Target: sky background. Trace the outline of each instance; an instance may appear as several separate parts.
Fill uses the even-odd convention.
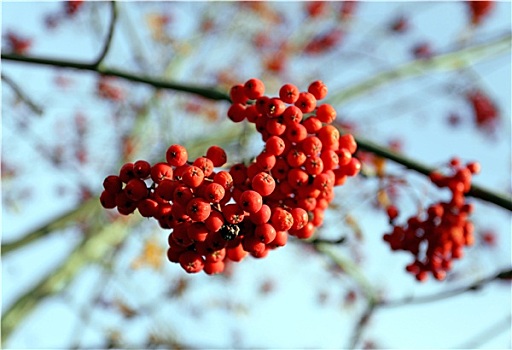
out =
[[[361,298],[348,307],[345,302],[347,292],[355,288],[353,281],[330,270],[328,262],[296,241],[260,260],[248,259],[235,267],[232,278],[185,275],[177,265],[165,263],[163,270],[129,269],[146,239],[156,237],[164,246],[167,238],[153,222],[143,221],[137,225],[110,266],[88,265],[62,294],[46,299],[20,326],[6,345],[10,348],[35,348],[102,347],[105,333],[121,329],[125,344],[141,344],[149,332],[169,334],[186,344],[201,347],[341,348],[348,344],[356,320],[365,308]],[[13,106],[14,93],[2,83],[2,159],[20,170],[13,179],[2,176],[2,242],[12,241],[76,205],[79,183],[98,193],[103,177],[119,169],[118,154],[111,149],[116,127],[111,114],[129,114],[130,104],[119,107],[98,99],[94,93],[96,77],[89,73],[52,70],[2,61],[2,71],[21,85],[25,93],[45,108],[43,116],[37,117],[21,105]],[[456,154],[467,160],[479,160],[483,170],[474,181],[494,190],[511,192],[510,52],[471,66],[471,73],[438,73],[400,82],[343,105],[337,112],[347,121],[359,123],[360,135],[384,143],[400,136],[406,154],[435,167]],[[335,54],[295,61],[288,77],[303,87],[316,76],[325,81],[332,94],[350,84],[411,59],[408,48],[421,40],[431,41],[438,52],[449,51],[467,32],[467,15],[462,3],[399,3],[375,2],[362,4],[345,45],[354,49],[337,61]],[[479,226],[497,231],[500,245],[493,249],[468,249],[466,259],[456,263],[452,284],[431,281],[420,285],[402,270],[411,258],[403,253],[391,253],[381,238],[388,228],[385,216],[368,208],[373,187],[354,178],[336,192],[340,204],[348,207],[365,235],[362,241],[351,238],[340,254],[349,259],[361,256],[364,275],[389,299],[427,295],[468,283],[511,265],[510,214],[478,201],[474,222]],[[492,283],[480,291],[433,303],[377,311],[363,337],[383,348],[460,348],[486,330],[510,324],[511,296],[510,284]],[[12,30],[35,40],[30,54],[88,61],[96,58],[108,19],[107,8],[87,9],[73,20],[63,21],[53,32],[43,28],[46,15],[61,11],[62,3],[3,2],[2,7],[2,33]],[[70,227],[2,258],[2,307],[4,311],[24,292],[65,260],[81,239],[78,227]],[[160,12],[161,4],[136,4],[122,2],[122,19],[105,64],[138,71],[131,58],[134,37],[153,66],[141,67],[153,75],[166,61],[166,50],[152,46],[142,12]],[[195,61],[177,58],[166,72],[174,80],[195,83],[211,82],[211,75],[194,74],[203,59],[206,73],[224,66],[244,50],[243,36],[222,32],[215,36],[195,37],[189,42]],[[455,130],[446,125],[446,116],[453,108],[466,117],[471,112],[460,96],[466,80],[468,87],[476,82],[499,104],[502,122],[497,138],[478,131],[468,120]],[[58,171],[43,160],[44,146],[60,140],[64,145],[74,143],[68,122],[78,111],[87,115],[89,133],[86,142],[93,163],[84,167],[72,163]],[[213,131],[226,127],[221,122],[209,127],[171,109],[174,102],[163,101],[156,111],[169,114],[165,124],[149,126],[141,132],[149,139],[163,130],[170,130],[166,137],[185,142],[196,136],[209,137]],[[195,28],[197,13],[210,6],[209,12],[242,21],[251,21],[226,4],[186,3],[168,3],[176,22],[189,24],[172,26],[175,38],[186,38]],[[510,2],[499,2],[490,19],[475,35],[475,43],[510,32]],[[385,21],[399,14],[410,16],[414,29],[398,41],[384,34]],[[97,301],[122,301],[140,312],[138,317],[125,318],[110,307],[98,307]],[[121,82],[121,86],[135,102],[151,98],[154,90]],[[243,80],[262,73],[250,57],[240,59],[245,65],[232,68]],[[484,343],[481,348],[511,348],[510,328]],[[327,217],[324,234],[333,236],[346,229],[337,217]],[[184,278],[190,287],[181,298],[169,298],[167,291]],[[410,175],[416,195],[429,192],[429,184],[420,176]],[[73,80],[69,88],[56,88],[54,83],[57,76]],[[300,11],[300,4],[276,3],[276,8],[290,7],[289,11]],[[138,157],[157,157],[157,145]],[[269,90],[276,92],[282,82],[270,82]],[[416,209],[410,205],[403,210],[409,215]],[[31,189],[30,196],[24,200],[23,189]],[[360,202],[346,202],[359,194]],[[401,168],[389,165],[390,171],[400,172]],[[120,124],[125,130],[130,128],[127,121]],[[218,105],[221,115],[228,106]],[[252,149],[259,147],[256,139]]]

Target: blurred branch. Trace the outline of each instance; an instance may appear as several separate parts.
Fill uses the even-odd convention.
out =
[[[63,214],[56,218],[49,220],[48,223],[34,230],[20,238],[11,242],[3,243],[1,246],[2,255],[7,254],[39,239],[54,231],[63,229],[76,222],[96,215],[99,213],[100,209],[98,205],[99,202],[97,198],[92,198],[77,207]]]
[[[505,331],[510,330],[512,319],[511,314],[502,319],[494,324],[490,327],[486,328],[482,333],[478,334],[471,339],[460,346],[454,347],[460,349],[476,349],[491,339],[495,337],[501,333]]]
[[[65,261],[65,262],[46,276],[35,286],[20,297],[13,305],[8,308],[2,316],[1,324],[2,336],[2,345],[5,346],[5,342],[18,325],[38,304],[42,299],[60,292],[67,286],[84,266],[93,262],[97,262],[101,260],[119,244],[124,240],[130,230],[129,229],[139,218],[134,215],[121,220],[118,220],[108,225],[105,225],[103,229],[96,232],[92,232],[84,238],[80,245],[78,245]]]
[[[113,37],[117,19],[118,12],[117,10],[117,6],[115,1],[110,1],[111,9],[111,17],[109,25],[108,33],[102,50],[99,56],[92,65],[96,67],[98,67],[106,56],[108,52],[112,42]]]
[[[367,140],[357,137],[356,139],[359,149],[370,152],[376,155],[393,161],[404,166],[409,169],[413,170],[427,176],[436,169],[427,166],[415,160],[406,157],[400,153],[394,152],[387,148]],[[507,196],[473,184],[470,190],[466,195],[483,200],[501,207],[512,212],[512,201],[511,196]]]
[[[451,290],[436,294],[427,296],[412,298],[407,298],[396,300],[381,300],[377,302],[376,306],[381,307],[396,307],[413,304],[420,304],[433,302],[456,296],[467,292],[479,290],[491,282],[498,280],[506,280],[510,281],[512,278],[512,268],[511,268],[481,279],[467,286],[459,287]]]
[[[1,79],[11,88],[21,101],[23,101],[32,111],[38,115],[42,115],[43,111],[41,107],[39,106],[28,97],[14,81],[3,73],[1,75]]]
[[[510,52],[512,36],[509,32],[508,34],[497,39],[483,44],[472,46],[444,54],[436,55],[429,59],[419,59],[373,76],[339,92],[334,94],[326,99],[326,103],[336,104],[340,104],[368,93],[398,80],[420,76],[432,71],[450,71],[464,68],[473,65],[477,62],[506,52]]]
[[[89,63],[32,56],[25,56],[7,53],[1,53],[1,59],[17,62],[51,66],[61,68],[68,68],[93,72],[103,75],[116,77],[152,86],[156,88],[166,89],[190,93],[214,100],[223,100],[228,101],[230,100],[228,95],[215,89],[215,88],[178,83],[151,77],[141,74],[136,74],[121,70],[99,66]]]

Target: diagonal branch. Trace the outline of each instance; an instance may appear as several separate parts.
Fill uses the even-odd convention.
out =
[[[479,290],[488,284],[494,281],[501,280],[512,280],[512,268],[509,268],[474,282],[469,285],[460,287],[437,294],[413,298],[406,298],[398,300],[379,300],[375,306],[387,308],[396,307],[413,304],[421,304],[433,302],[445,299],[466,293],[466,292]]]
[[[1,73],[1,80],[3,80],[6,84],[10,86],[10,87],[18,97],[21,100],[26,103],[29,108],[35,113],[38,115],[42,115],[43,111],[41,107],[39,106],[29,98],[13,80],[9,77],[4,74],[6,73]]]

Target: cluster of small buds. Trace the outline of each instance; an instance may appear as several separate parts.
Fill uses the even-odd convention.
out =
[[[167,257],[172,262],[178,263],[189,273],[205,272],[211,274],[223,272],[227,261],[239,262],[249,255],[258,258],[264,258],[269,251],[286,245],[289,234],[302,239],[311,238],[316,228],[322,224],[325,210],[334,197],[333,187],[344,183],[347,177],[356,175],[360,169],[359,161],[352,157],[358,145],[350,134],[340,136],[339,131],[331,125],[337,115],[333,107],[327,104],[317,105],[317,101],[325,97],[327,89],[321,81],[312,83],[307,92],[301,92],[291,84],[283,85],[277,98],[264,97],[264,85],[259,79],[251,79],[243,85],[234,86],[231,90],[232,105],[227,116],[236,123],[245,119],[255,124],[265,143],[263,151],[249,164],[237,163],[227,170],[215,171],[227,162],[226,152],[218,146],[209,147],[205,156],[189,162],[187,149],[180,145],[171,145],[166,152],[166,161],[152,165],[143,160],[123,165],[118,175],[109,175],[104,182],[104,190],[99,198],[104,208],[116,209],[125,216],[137,210],[142,216],[155,218],[162,228],[172,230],[168,238],[169,247]]]
[[[446,273],[452,268],[453,260],[461,258],[464,254],[463,247],[474,244],[474,227],[468,217],[473,212],[473,205],[466,202],[464,195],[470,190],[471,186],[472,175],[479,172],[480,168],[478,163],[469,163],[463,167],[459,159],[455,158],[449,162],[450,174],[445,174],[435,171],[430,174],[431,181],[440,188],[448,188],[451,193],[451,200],[447,202],[441,202],[433,204],[422,214],[410,217],[404,225],[393,225],[393,231],[384,235],[384,240],[389,243],[392,250],[405,250],[414,255],[415,260],[405,268],[410,273],[414,274],[419,281],[425,281],[429,272],[438,280],[442,280],[446,277]],[[392,205],[387,210],[390,222],[394,223],[399,214],[397,208]]]

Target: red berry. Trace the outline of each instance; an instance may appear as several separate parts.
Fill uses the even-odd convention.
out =
[[[295,85],[291,84],[285,84],[280,88],[279,92],[279,96],[283,102],[290,104],[291,104],[295,103],[298,98],[300,92],[298,88]]]
[[[267,244],[271,242],[275,239],[276,235],[276,230],[273,225],[266,223],[261,225],[257,225],[254,232],[256,238],[261,242],[265,244]]]
[[[105,178],[105,179],[103,183],[103,186],[106,191],[112,194],[116,194],[120,192],[122,189],[123,184],[119,176],[115,175],[110,175]]]
[[[193,166],[189,166],[183,173],[182,176],[182,180],[184,184],[190,187],[195,188],[202,184],[203,181],[205,176],[203,172],[199,167],[192,165]]]
[[[161,163],[157,163],[152,166],[150,174],[151,178],[154,182],[158,184],[160,182],[165,179],[172,180],[173,178],[173,170],[171,166],[167,163],[159,162]]]
[[[259,98],[264,95],[265,89],[264,83],[260,80],[256,78],[252,78],[245,82],[244,87],[244,91],[246,96],[250,99],[254,100]]]
[[[135,176],[141,179],[147,179],[150,175],[151,167],[150,163],[144,160],[139,160],[134,163],[133,168],[133,169]]]
[[[179,262],[182,267],[186,272],[191,273],[197,273],[204,269],[204,260],[202,256],[198,253],[193,251],[186,251],[181,254],[179,258]]]
[[[335,119],[337,114],[335,109],[329,104],[323,104],[317,107],[316,116],[322,123],[328,123],[328,124],[332,123]]]
[[[328,91],[327,87],[322,81],[318,80],[319,81],[312,82],[308,88],[308,92],[312,94],[316,99],[316,100],[320,100],[326,97]]]
[[[295,107],[296,106],[304,113],[309,113],[313,112],[316,106],[316,100],[315,96],[308,92],[300,92],[299,97],[295,103]]]
[[[192,198],[188,203],[186,208],[186,212],[189,217],[195,221],[203,221],[207,219],[210,214],[211,210],[211,206],[208,202],[201,198]]]
[[[263,196],[267,196],[271,194],[274,190],[276,185],[275,182],[274,178],[269,174],[264,172],[261,172],[254,176],[251,182],[253,190],[254,190]]]
[[[134,178],[129,181],[125,187],[124,190],[128,198],[136,202],[137,202],[147,197],[149,193],[146,185],[144,181],[140,179],[136,178]]]
[[[184,146],[175,144],[176,145],[171,145],[166,152],[166,159],[169,164],[176,167],[184,165],[187,162],[188,158],[188,154],[186,149]]]
[[[214,167],[220,167],[224,165],[227,161],[227,156],[225,151],[223,148],[214,145],[214,146],[209,147],[206,153],[206,157],[212,161]]]
[[[258,212],[262,207],[263,203],[263,199],[261,195],[257,192],[252,190],[247,190],[242,193],[240,197],[239,204],[242,208],[245,211],[251,214]]]
[[[208,201],[212,203],[218,203],[223,199],[225,195],[225,191],[224,187],[220,184],[214,182],[207,185],[203,194],[203,197]]]

